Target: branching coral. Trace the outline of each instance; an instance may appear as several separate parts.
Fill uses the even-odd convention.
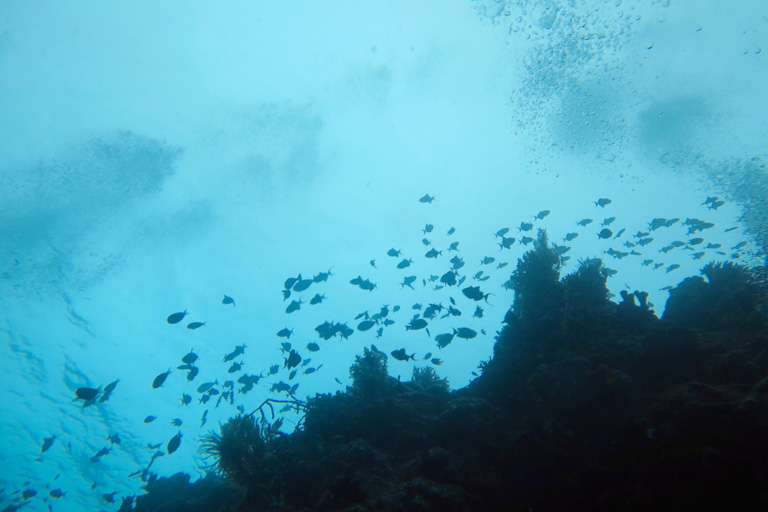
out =
[[[383,353],[375,348],[370,349],[365,347],[363,356],[358,355],[350,368],[350,373],[353,383],[351,390],[354,393],[367,397],[371,397],[380,396],[387,393],[390,389],[389,376],[387,370],[387,356]]]
[[[414,367],[412,375],[411,382],[425,390],[430,391],[443,391],[447,392],[449,389],[449,384],[446,378],[440,378],[437,374],[433,367]]]

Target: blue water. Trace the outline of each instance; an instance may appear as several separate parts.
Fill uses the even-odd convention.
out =
[[[726,9],[718,2],[428,0],[417,2],[161,2],[0,2],[0,371],[0,509],[24,503],[24,510],[117,510],[121,498],[141,493],[141,480],[127,475],[145,467],[178,431],[184,434],[179,450],[155,459],[150,469],[163,477],[182,470],[200,477],[204,463],[196,453],[199,437],[237,413],[236,405],[249,413],[266,398],[287,396],[270,390],[279,381],[297,386],[297,398],[345,389],[354,356],[372,343],[387,353],[402,347],[418,361],[390,361],[389,372],[406,380],[428,352],[443,361],[436,369],[455,389],[468,384],[481,361],[487,360],[513,294],[503,286],[526,247],[521,240],[544,227],[553,241],[568,247],[566,273],[582,258],[600,256],[616,274],[607,282],[612,291],[645,289],[660,315],[670,287],[715,259],[760,264],[768,235],[765,203],[768,19],[761,1],[738,0]],[[198,403],[200,383],[238,379],[243,373],[264,375],[251,392],[233,395],[233,404]],[[323,341],[313,329],[327,320],[357,327],[359,313],[376,314],[386,304],[393,324]],[[429,330],[406,331],[416,303],[452,305],[462,314],[429,320]],[[277,331],[292,328],[291,347],[309,361],[290,381]],[[102,386],[120,379],[109,400],[87,407],[74,399],[76,388]],[[299,274],[306,278],[331,269],[332,276],[283,302],[284,281]],[[464,285],[436,289],[455,255],[463,258]],[[438,349],[433,337],[460,327],[471,327],[479,336]],[[177,367],[190,348],[199,354],[199,374],[191,384]],[[222,357],[244,343],[243,370],[230,374]],[[489,301],[474,302],[460,291],[478,285]],[[681,220],[643,236],[653,218]],[[716,226],[691,234],[685,219],[698,219]],[[495,233],[506,226],[516,242],[506,250]],[[370,292],[349,283],[357,275],[378,285]],[[168,325],[166,316],[186,309],[190,313],[180,324]],[[153,378],[174,368],[161,388],[152,389]],[[282,431],[291,432],[298,419],[287,412]],[[300,311],[284,312],[292,300],[301,298]],[[400,286],[405,276],[417,276],[412,289]],[[41,454],[44,439],[57,435],[50,449]],[[395,268],[404,257],[414,260],[408,269]],[[308,303],[317,292],[327,298],[318,305]],[[179,404],[184,393],[193,396],[189,407]],[[112,446],[107,455],[91,460],[100,449]],[[442,251],[435,259],[424,257],[431,248]],[[206,322],[197,330],[184,328],[193,321]],[[612,230],[609,238],[597,237],[604,226]],[[687,245],[661,252],[675,240]]]

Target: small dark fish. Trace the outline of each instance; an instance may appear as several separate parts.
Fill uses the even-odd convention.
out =
[[[26,500],[31,498],[37,495],[37,491],[33,489],[28,488],[23,491],[21,495],[22,499]]]
[[[455,335],[451,333],[443,333],[445,334],[440,334],[435,337],[435,341],[437,342],[437,346],[441,349],[445,348],[445,347],[451,343]]]
[[[301,304],[303,304],[303,300],[302,302],[301,299],[299,301],[295,300],[292,301],[286,309],[286,313],[291,313],[300,309]]]
[[[60,435],[58,435],[54,434],[54,435],[48,438],[44,438],[44,440],[41,447],[41,453],[45,452],[51,448],[56,438],[60,437]]]
[[[157,420],[157,416],[151,415],[149,415],[144,418],[143,423],[148,424],[148,423],[152,423],[156,418]]]
[[[186,380],[189,382],[193,381],[199,372],[199,368],[195,366],[191,366],[187,374]]]
[[[171,371],[170,367],[167,372],[164,372],[155,377],[152,384],[152,388],[155,389],[159,388],[165,381],[168,376],[171,372]]]
[[[626,228],[622,228],[616,235],[614,238],[620,238],[626,230]]]
[[[235,306],[235,302],[233,298],[226,295],[224,295],[222,300],[222,304],[227,305],[232,304],[234,308]]]
[[[650,231],[654,231],[662,227],[666,227],[667,219],[665,218],[654,218],[649,224],[649,229]]]
[[[310,305],[316,305],[321,303],[325,299],[325,295],[323,294],[317,294],[311,299],[310,300]]]
[[[679,264],[673,264],[666,268],[666,273],[668,273],[677,269],[681,267],[680,266]]]
[[[424,229],[423,230],[423,234],[429,233],[433,231],[434,227],[432,224],[426,224]]]
[[[455,228],[453,227],[452,227],[447,231],[447,235],[450,236],[455,232]]]
[[[688,241],[689,246],[690,245],[697,245],[703,243],[704,239],[702,238],[695,238]]]
[[[427,327],[428,323],[426,320],[419,318],[414,317],[406,326],[406,330],[419,330]]]
[[[359,331],[367,331],[371,329],[376,323],[375,321],[371,320],[365,320],[361,322],[360,322],[357,327]]]
[[[314,283],[314,279],[301,279],[295,283],[293,287],[293,291],[298,292],[302,292],[306,290]]]
[[[616,219],[616,217],[611,217],[604,219],[602,223],[602,226],[608,226],[613,223]]]
[[[170,324],[174,324],[178,323],[188,314],[186,308],[183,312],[179,312],[175,313],[172,314],[167,317],[167,323]]]
[[[434,196],[430,196],[429,194],[426,194],[420,198],[419,201],[419,202],[424,203],[433,203],[431,202],[435,199]]]
[[[394,350],[390,354],[397,360],[402,361],[415,360],[415,353],[410,355],[406,354],[405,347],[400,349]]]
[[[517,229],[520,231],[527,231],[525,232],[532,230],[533,226],[533,224],[531,223],[521,222],[521,224],[519,228]]]
[[[400,256],[401,252],[401,250],[397,250],[393,248],[392,248],[387,251],[387,255],[392,257],[396,257]]]
[[[505,237],[502,237],[502,242],[498,244],[500,246],[500,250],[505,249],[510,249],[516,240],[514,237],[509,238]]]
[[[397,268],[399,269],[403,269],[408,267],[411,265],[412,261],[411,259],[403,259],[397,264]]]
[[[374,268],[377,268],[375,262],[375,258],[374,260],[370,260],[369,264]]]
[[[604,228],[596,235],[601,239],[607,239],[612,237],[613,236],[613,232],[609,229],[608,228]]]
[[[731,250],[737,250],[742,248],[746,246],[749,243],[746,241],[742,241],[732,247]]]
[[[448,249],[449,253],[451,251],[459,251],[458,246],[460,242],[456,241],[458,242],[452,242],[449,247]]]
[[[454,256],[450,261],[452,264],[452,269],[454,270],[458,270],[462,268],[465,264],[464,260],[458,256]]]
[[[52,490],[48,493],[51,498],[58,499],[64,497],[66,493],[61,488],[57,488]]]
[[[175,452],[179,448],[182,436],[182,433],[179,431],[168,443],[166,448],[169,455]]]
[[[477,332],[472,329],[465,327],[463,327],[458,329],[454,329],[454,335],[460,338],[467,339],[471,339],[477,337]]]
[[[182,362],[189,365],[193,364],[194,362],[198,360],[198,355],[191,350],[191,351],[184,356],[182,358]]]
[[[496,268],[499,269],[501,269],[507,266],[508,264],[508,262],[500,262],[497,266]]]
[[[320,272],[312,278],[315,283],[323,282],[327,281],[328,277],[333,276],[332,272],[331,271],[333,267],[326,272]]]
[[[186,406],[190,404],[191,402],[192,397],[188,394],[182,394],[182,398],[180,400],[182,406]]]
[[[494,235],[497,237],[502,237],[507,233],[509,232],[509,228],[501,228],[503,229],[499,229]]]
[[[567,233],[563,240],[569,242],[576,238],[580,234],[576,233]]]
[[[228,373],[233,373],[241,370],[241,368],[244,363],[241,361],[240,363],[234,362],[232,364],[228,370]]]
[[[443,361],[439,358],[434,358],[430,361],[435,365],[438,366],[442,365]]]
[[[440,281],[450,286],[452,286],[456,284],[457,283],[456,274],[454,271],[447,271],[442,277],[441,275]]]
[[[405,286],[407,286],[412,289],[414,289],[412,285],[415,281],[417,278],[417,276],[407,276],[405,277],[404,277],[403,281],[400,285],[402,290]]]
[[[306,347],[309,352],[316,352],[320,350],[320,348],[318,344],[314,342],[309,342]]]
[[[612,202],[612,200],[608,198],[599,198],[598,200],[594,202],[595,206],[605,207],[606,206]]]
[[[654,241],[654,238],[650,237],[646,238],[642,238],[638,240],[638,243],[642,246],[648,245],[649,244]]]
[[[538,220],[542,220],[550,214],[550,210],[543,210],[541,211],[540,211],[533,217]]]
[[[433,353],[429,352],[421,359],[423,360],[427,360],[431,358]]]
[[[525,244],[523,245],[527,245],[532,242],[533,242],[533,238],[525,236],[521,239],[521,243]]]
[[[291,297],[291,290],[284,289],[283,291],[282,289],[283,299],[284,301]]]
[[[593,222],[593,219],[586,218],[579,221],[577,221],[577,224],[583,227],[587,226],[588,225]]]
[[[97,389],[85,387],[80,387],[75,390],[76,398],[82,400],[86,401],[93,400],[100,393],[101,389],[100,387]]]
[[[484,311],[482,307],[478,306],[477,306],[475,311],[473,315],[474,318],[483,318]]]
[[[120,380],[121,379],[116,379],[116,380],[112,382],[105,386],[103,391],[103,395],[108,395],[112,393],[116,387]]]
[[[211,389],[214,385],[218,384],[217,380],[213,382],[208,382],[200,385],[197,389],[198,394],[199,393],[205,393]]]
[[[284,364],[284,368],[288,368],[289,370],[297,366],[301,363],[302,358],[295,350],[291,350],[289,354],[288,358],[286,358]]]
[[[114,501],[114,497],[118,492],[119,491],[114,491],[114,492],[102,495],[103,500],[107,503],[113,503]]]
[[[183,423],[181,419],[179,418],[174,418],[170,423],[171,426],[176,427],[180,427]]]
[[[187,329],[194,330],[205,325],[205,322],[192,322],[187,325]]]
[[[485,265],[493,263],[495,261],[495,257],[491,257],[487,256],[481,260],[481,264]]]
[[[424,246],[429,246],[431,245],[431,241],[428,239],[423,237],[422,242]]]
[[[289,278],[285,280],[284,285],[284,289],[289,290],[291,290],[296,283],[298,281],[301,279],[301,275],[297,276],[299,277],[293,278]]]
[[[290,338],[293,333],[293,330],[286,327],[277,332],[277,336],[279,337],[283,337],[287,339],[291,339]]]

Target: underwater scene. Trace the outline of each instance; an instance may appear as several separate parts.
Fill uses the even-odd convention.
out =
[[[768,6],[762,1],[590,0],[390,0],[315,2],[190,1],[74,2],[3,0],[0,11],[0,511],[195,511],[563,511],[768,510],[768,50]]]

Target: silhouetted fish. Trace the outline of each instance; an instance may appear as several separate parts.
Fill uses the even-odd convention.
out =
[[[235,307],[235,302],[233,298],[226,295],[225,294],[222,300],[222,304],[228,305],[231,304]]]
[[[420,198],[419,201],[419,202],[424,203],[430,203],[435,199],[434,196],[430,196],[429,194],[426,194]]]
[[[167,323],[170,324],[174,324],[178,323],[188,314],[186,308],[183,312],[179,312],[175,313],[172,314],[167,317]]]
[[[192,322],[187,325],[187,329],[194,330],[205,325],[205,322]]]
[[[390,353],[396,360],[402,361],[415,360],[415,353],[410,355],[406,354],[405,347],[400,349],[394,350]]]
[[[170,367],[169,370],[158,375],[157,375],[153,381],[152,386],[153,389],[156,389],[161,386],[165,381],[168,376],[171,372],[171,371]]]
[[[182,434],[180,431],[167,443],[167,451],[168,455],[173,453],[179,448],[182,436]]]

